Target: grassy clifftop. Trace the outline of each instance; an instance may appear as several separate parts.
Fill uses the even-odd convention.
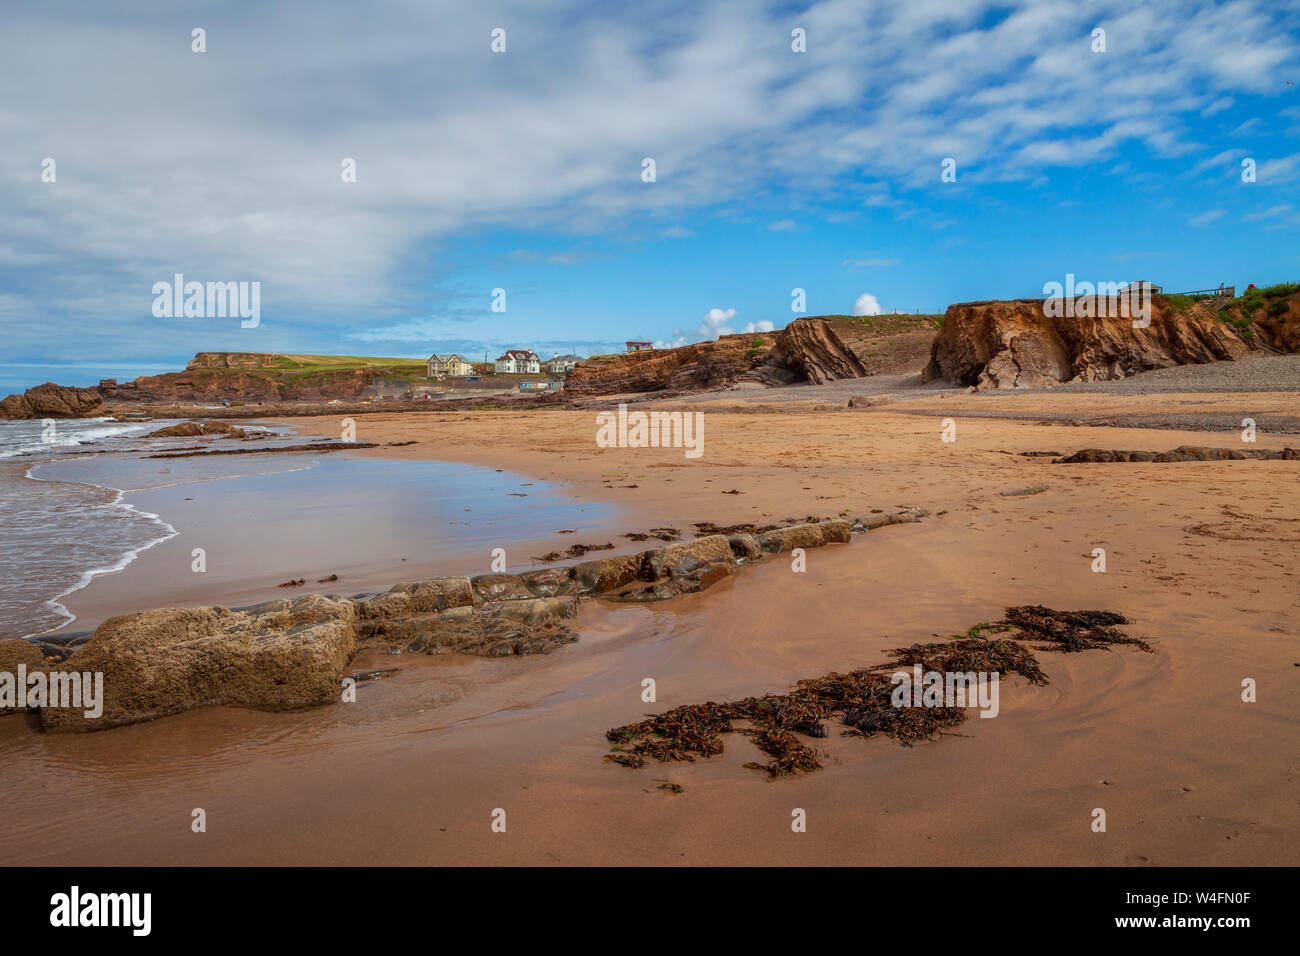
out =
[[[187,370],[235,368],[248,370],[261,369],[305,374],[366,369],[382,369],[422,374],[427,365],[423,360],[406,357],[382,357],[278,353],[200,352],[187,366]]]

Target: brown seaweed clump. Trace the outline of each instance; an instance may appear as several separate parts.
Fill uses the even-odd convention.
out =
[[[1146,652],[1153,650],[1145,641],[1125,634],[1117,629],[1116,625],[1131,623],[1127,618],[1114,612],[1095,611],[1062,612],[1039,606],[1008,607],[1002,623],[1019,631],[1015,636],[1015,640],[1041,641],[1053,645],[1048,649],[1070,652],[1101,648],[1116,644],[1133,645]]]
[[[1015,674],[1038,686],[1049,682],[1030,649],[1018,641],[1045,642],[1053,650],[1076,651],[1129,643],[1150,652],[1146,642],[1121,633],[1115,625],[1130,623],[1123,615],[1104,611],[1059,612],[1040,606],[1008,607],[1003,621],[972,627],[966,635],[949,641],[913,645],[890,650],[891,663],[799,681],[789,694],[745,698],[734,702],[688,705],[607,731],[606,737],[617,746],[605,759],[632,768],[644,767],[649,757],[659,761],[694,761],[697,756],[710,757],[723,753],[722,733],[740,733],[749,736],[759,750],[771,758],[768,763],[748,762],[744,767],[765,771],[771,779],[820,769],[817,751],[804,738],[826,738],[828,721],[838,716],[843,735],[868,737],[883,734],[905,745],[935,737],[967,719],[963,707],[899,707],[893,705],[890,675],[902,666],[918,666],[926,672]],[[990,640],[980,635],[985,629],[1005,636]]]

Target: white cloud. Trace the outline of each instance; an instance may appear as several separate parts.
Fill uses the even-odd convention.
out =
[[[722,335],[730,334],[735,331],[727,324],[736,314],[736,308],[724,309],[712,308],[706,314],[697,330],[700,340],[715,339]]]
[[[856,299],[853,309],[852,314],[856,316],[862,316],[879,315],[882,311],[878,300],[875,296],[868,293],[863,293]]]
[[[1201,115],[1205,117],[1210,117],[1234,105],[1235,100],[1230,96],[1225,96],[1217,99],[1202,110]]]
[[[792,219],[782,219],[769,225],[769,230],[776,232],[793,230],[797,225]]]
[[[1293,209],[1289,204],[1277,204],[1267,209],[1254,213],[1243,216],[1243,221],[1259,221],[1264,219],[1284,216]]]
[[[708,311],[692,334],[679,328],[674,328],[672,340],[655,342],[656,348],[672,348],[703,341],[713,341],[724,335],[734,334],[736,330],[731,324],[731,320],[735,318],[737,310],[733,308],[727,309],[713,308]],[[740,331],[744,333],[770,332],[775,330],[775,324],[767,319],[754,322],[749,322]]]
[[[428,307],[428,292],[402,280],[457,265],[442,243],[469,229],[604,231],[645,213],[681,218],[704,206],[747,201],[774,180],[793,193],[853,195],[865,206],[901,203],[894,193],[934,186],[940,156],[958,157],[961,184],[1038,175],[1043,164],[1078,166],[1119,156],[1135,144],[1166,156],[1190,148],[1182,118],[1219,112],[1235,93],[1273,94],[1279,65],[1296,60],[1297,40],[1271,16],[1268,0],[1237,0],[1223,5],[1175,0],[1089,0],[1085,19],[1107,24],[1111,52],[1091,54],[1076,0],[911,0],[903,5],[814,0],[798,16],[811,41],[808,56],[789,53],[789,12],[783,5],[721,0],[694,5],[596,9],[573,0],[511,8],[510,53],[495,57],[482,39],[499,23],[491,5],[374,0],[361,31],[348,7],[322,5],[306,18],[284,5],[229,5],[208,29],[209,53],[191,54],[187,29],[176,32],[172,2],[143,0],[109,16],[100,2],[16,5],[0,34],[0,209],[6,211],[0,269],[16,255],[54,264],[25,275],[20,294],[30,315],[76,317],[85,350],[122,349],[124,336],[101,319],[148,315],[151,283],[181,270],[197,279],[261,280],[265,331],[256,344],[215,335],[205,347],[286,348],[268,337],[292,316],[332,314],[337,328],[393,324]],[[47,328],[14,322],[2,329],[11,350],[42,348]],[[1260,184],[1294,182],[1295,158],[1259,159]],[[58,184],[39,183],[39,160],[58,160]],[[640,184],[640,159],[657,158],[658,181]],[[358,182],[340,182],[342,158],[357,159]],[[142,322],[140,336],[153,344],[159,331]],[[672,225],[660,233],[671,239],[690,232]]]

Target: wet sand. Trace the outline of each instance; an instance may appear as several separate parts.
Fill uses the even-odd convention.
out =
[[[1165,450],[1181,443],[1234,447],[1237,433],[1041,426],[1026,421],[959,419],[957,443],[940,442],[938,421],[884,409],[858,413],[706,414],[705,457],[692,462],[674,449],[595,449],[593,412],[368,415],[358,419],[358,439],[421,443],[356,453],[376,457],[430,457],[502,467],[623,508],[629,530],[921,506],[944,514],[810,552],[804,575],[777,557],[697,595],[645,608],[585,602],[574,624],[582,639],[541,658],[501,660],[364,655],[353,668],[400,666],[397,676],[360,686],[359,702],[290,715],[214,708],[100,734],[41,736],[24,716],[0,718],[0,784],[7,797],[0,861],[39,863],[392,863],[1293,864],[1300,860],[1296,689],[1299,534],[1296,463],[1275,461],[1065,466],[1006,452],[1111,447]],[[1020,603],[1122,611],[1158,653],[1129,649],[1038,655],[1051,685],[1004,682],[998,719],[972,719],[941,740],[914,746],[829,735],[823,771],[775,782],[741,765],[758,753],[738,734],[714,760],[626,769],[603,762],[605,729],[681,704],[785,690],[794,679],[881,662],[887,648],[959,633]],[[1000,397],[981,406],[1097,413],[1097,396]],[[1106,396],[1108,409],[1147,413],[1178,396]],[[1277,395],[1213,397],[1236,408],[1290,399]],[[334,420],[294,422],[310,434],[336,431]],[[190,832],[192,808],[207,810],[208,833]],[[1107,574],[1089,571],[1094,547],[1107,549]],[[656,678],[658,702],[640,702],[642,678]],[[1244,677],[1258,681],[1258,703],[1240,701]],[[808,832],[791,833],[792,809],[807,810]],[[998,493],[1039,483],[1048,491],[1011,498]],[[1096,807],[1107,810],[1108,832],[1089,829]],[[506,810],[507,833],[491,832],[493,809]],[[1256,447],[1285,447],[1285,437],[1261,435]],[[656,788],[667,780],[685,788],[677,795]]]
[[[172,523],[177,535],[144,552],[121,572],[99,576],[63,601],[76,618],[66,632],[88,632],[108,617],[149,607],[223,605],[236,607],[314,592],[348,594],[386,590],[396,582],[491,570],[492,548],[508,542],[507,567],[513,571],[539,566],[530,556],[550,550],[554,531],[565,526],[582,531],[573,537],[607,542],[622,518],[615,505],[597,500],[578,501],[569,493],[521,475],[455,463],[397,462],[347,452],[324,457],[309,454],[275,456],[285,471],[192,482],[127,494],[125,500]],[[205,570],[196,573],[193,549],[203,549]],[[303,586],[280,588],[279,584],[303,579]]]

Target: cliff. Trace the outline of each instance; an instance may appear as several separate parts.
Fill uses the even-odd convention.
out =
[[[990,301],[956,304],[948,308],[942,328],[935,339],[922,381],[941,379],[984,389],[1045,386],[1065,382],[1121,379],[1138,372],[1179,365],[1241,359],[1258,350],[1295,352],[1300,338],[1300,292],[1254,290],[1219,311],[1186,297],[1157,295],[1152,298],[1150,326],[1135,329],[1131,317],[1045,316],[1043,300]]]
[[[780,332],[732,334],[710,341],[675,348],[591,358],[581,363],[567,374],[565,392],[571,396],[589,396],[658,391],[687,392],[722,388],[742,381],[767,386],[807,381],[817,384],[843,378],[861,377],[867,373],[860,360],[844,344],[822,317],[797,319]]]
[[[245,403],[358,399],[364,389],[382,379],[399,381],[425,377],[425,364],[414,359],[262,353],[199,352],[182,372],[140,377],[125,383],[102,382],[99,390],[105,401],[158,403],[183,402],[215,402],[224,399],[234,404]]]

